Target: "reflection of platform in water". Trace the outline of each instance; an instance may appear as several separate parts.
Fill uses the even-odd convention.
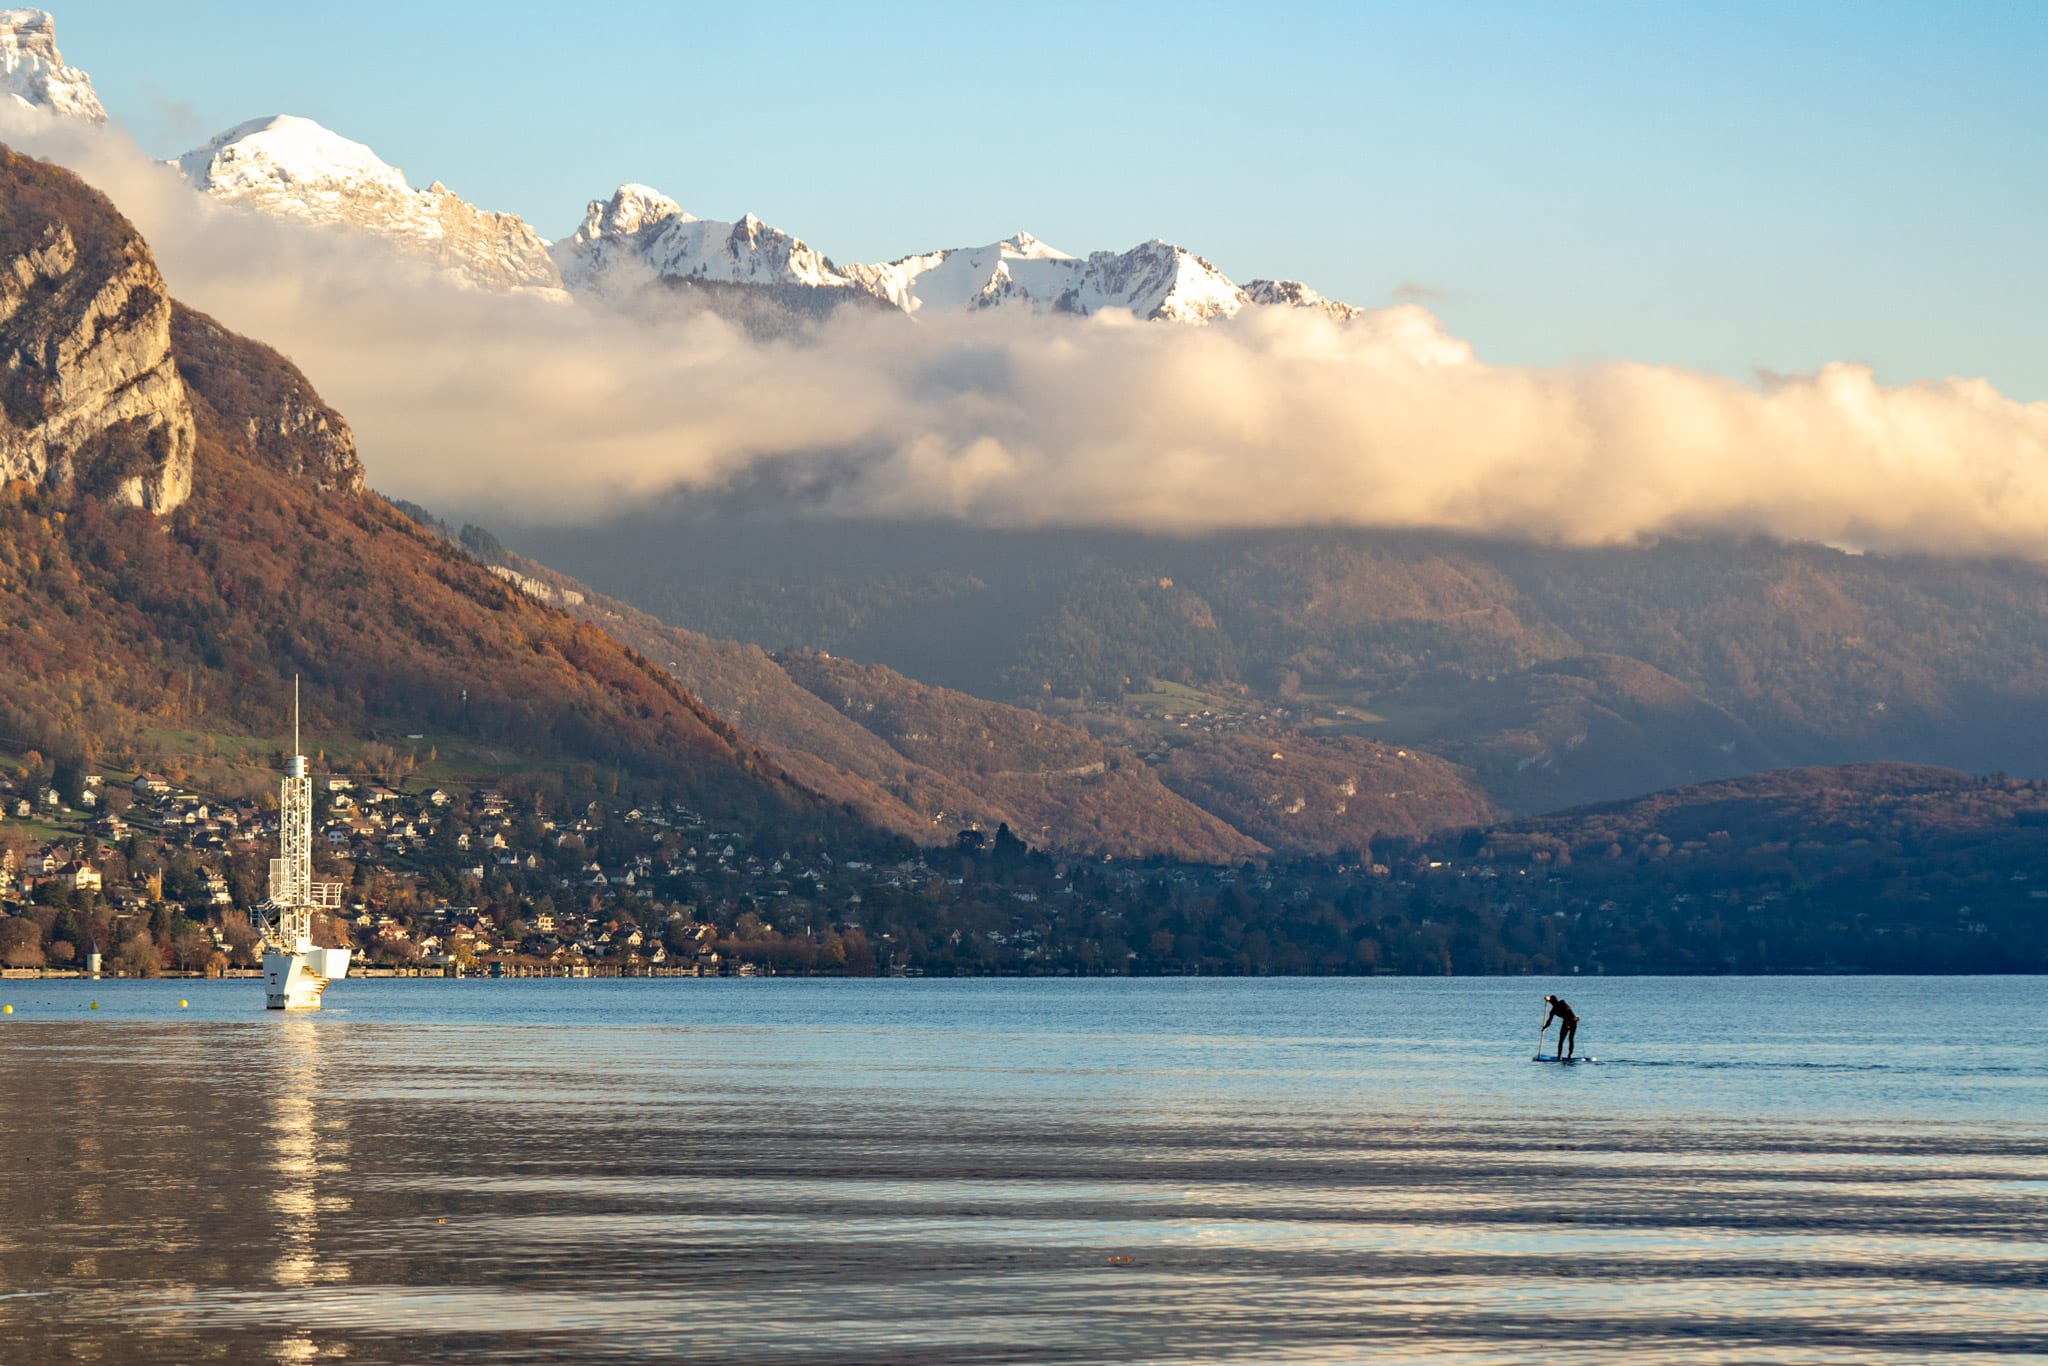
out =
[[[270,862],[269,899],[259,913],[259,925],[265,948],[263,961],[268,1009],[318,1009],[330,980],[346,975],[351,952],[348,948],[316,948],[311,941],[312,916],[315,911],[339,908],[341,884],[314,881],[312,865],[312,790],[305,757],[299,751],[298,697],[295,679],[294,748],[281,789],[279,857]]]
[[[282,1292],[299,1292],[348,1283],[351,1274],[347,1258],[334,1253],[332,1236],[322,1239],[322,1218],[349,1215],[353,1203],[337,1180],[349,1167],[347,1109],[316,1105],[329,1080],[323,1074],[319,1027],[311,1020],[299,1019],[279,1023],[271,1052],[283,1074],[269,1089],[269,1176],[270,1228],[268,1280]],[[266,1358],[281,1363],[309,1363],[334,1357],[333,1349],[323,1352],[311,1326],[286,1314],[274,1323],[284,1334],[271,1344]]]

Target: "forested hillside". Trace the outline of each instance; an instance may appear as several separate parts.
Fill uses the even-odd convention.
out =
[[[2048,572],[2012,561],[1888,557],[1757,541],[1683,541],[1599,550],[1444,537],[1316,530],[1189,538],[797,520],[736,496],[632,514],[596,528],[528,525],[507,534],[525,550],[671,622],[776,648],[806,647],[885,664],[925,682],[1040,707],[1127,710],[1127,698],[1165,683],[1242,696],[1283,714],[1268,732],[1331,731],[1432,751],[1471,766],[1501,804],[1535,811],[1792,764],[1904,759],[1982,770],[2048,771]]]
[[[1054,830],[1064,832],[1060,847],[1164,856],[1184,861],[1228,864],[1267,852],[1263,844],[1171,791],[1147,765],[1125,748],[1104,744],[1083,730],[1033,712],[918,683],[881,666],[863,666],[815,652],[794,652],[780,657],[786,672],[802,686],[915,762],[951,773],[1005,812],[1019,837],[1043,845]]]
[[[415,518],[499,565],[530,593],[554,602],[633,646],[757,741],[806,786],[852,808],[873,824],[925,844],[950,844],[962,827],[1009,828],[1042,848],[1122,857],[1232,862],[1266,853],[1266,845],[1162,784],[1134,751],[1038,713],[918,683],[882,666],[863,666],[807,650],[777,654],[671,627],[530,559],[508,552],[493,534],[479,527],[449,528],[422,508],[408,508]]]
[[[1424,835],[1482,822],[1492,810],[1469,772],[1426,753],[1350,737],[1291,738],[1280,755],[1269,740],[1197,730],[1163,730],[1093,713],[1054,716],[918,683],[882,666],[863,666],[809,651],[769,652],[673,627],[503,547],[497,536],[475,525],[453,529],[421,508],[408,508],[417,519],[511,573],[528,590],[602,627],[670,671],[696,695],[755,740],[805,785],[857,810],[872,823],[927,844],[948,842],[963,824],[990,830],[1006,824],[1041,847],[1117,855],[1233,862],[1265,850],[1327,854],[1364,847],[1381,835]]]
[[[1380,839],[1362,859],[1290,859],[1259,870],[1076,868],[1067,882],[1052,861],[999,849],[957,853],[947,865],[964,883],[943,910],[917,894],[872,894],[864,907],[869,933],[886,932],[930,973],[1496,974],[2044,972],[2048,959],[2048,784],[1982,778],[1916,765],[1780,771],[1431,841]]]

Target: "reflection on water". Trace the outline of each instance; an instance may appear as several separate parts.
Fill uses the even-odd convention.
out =
[[[150,984],[98,985],[104,1011],[84,1020],[59,984],[40,984],[0,1029],[0,1136],[11,1170],[0,1190],[0,1360],[484,1360],[1011,1361],[1957,1361],[2048,1352],[2048,982],[1588,982],[1573,992],[1611,1061],[1574,1071],[1527,1066],[1527,986],[1514,983],[356,983],[320,1017],[268,1017],[238,983],[183,987],[195,1010],[162,1010]],[[1901,1016],[1916,1022],[1910,1054],[1890,1041]]]
[[[282,1088],[267,1098],[272,1114],[270,1148],[275,1179],[269,1190],[273,1217],[281,1242],[273,1273],[276,1285],[293,1288],[348,1279],[346,1262],[321,1260],[319,1231],[323,1212],[344,1215],[350,1206],[345,1186],[349,1179],[346,1106],[322,1106],[322,1060],[318,1028],[312,1020],[298,1015],[280,1020],[275,1050]],[[287,1344],[285,1360],[311,1359],[303,1354],[309,1342]]]

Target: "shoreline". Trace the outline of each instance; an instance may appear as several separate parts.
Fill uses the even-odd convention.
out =
[[[374,969],[367,972],[351,971],[342,982],[380,981],[463,982],[566,981],[606,982],[659,980],[857,982],[914,981],[939,982],[1166,981],[1286,981],[1290,982],[1361,981],[1598,981],[1699,980],[1732,981],[1865,979],[1872,980],[2048,979],[2048,970],[2023,970],[1970,972],[1886,972],[1851,969],[1804,969],[1762,973],[1653,972],[1564,975],[1365,973],[1337,974],[1196,974],[1028,973],[850,975],[811,973],[700,974],[683,971],[600,971],[448,972],[432,969]],[[75,970],[5,969],[0,979],[10,983],[75,982],[126,986],[150,983],[263,980],[261,969],[234,969],[223,973],[165,972],[149,978],[107,973],[96,976]]]

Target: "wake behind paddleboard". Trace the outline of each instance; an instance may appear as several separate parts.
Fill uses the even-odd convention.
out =
[[[1589,1056],[1565,1057],[1537,1055],[1531,1060],[1540,1063],[1574,1065],[1582,1063],[1596,1063],[1599,1059]]]

